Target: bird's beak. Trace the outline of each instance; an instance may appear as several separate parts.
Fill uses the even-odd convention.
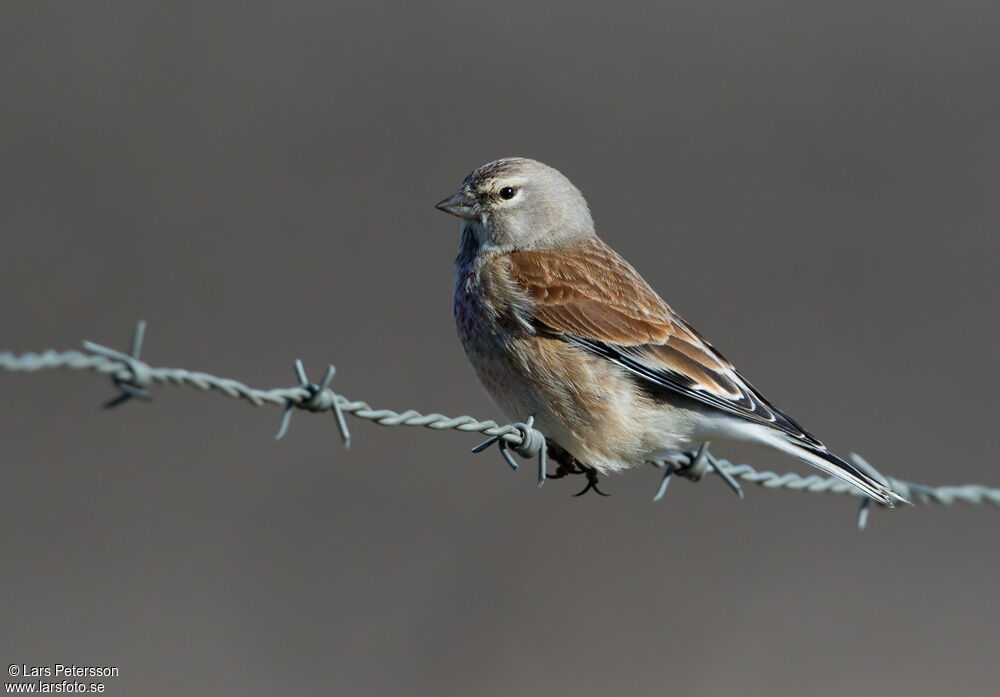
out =
[[[476,200],[461,191],[460,191],[436,204],[436,208],[466,220],[476,220],[477,216],[475,209]]]

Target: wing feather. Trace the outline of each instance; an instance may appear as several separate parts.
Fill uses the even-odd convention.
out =
[[[529,298],[525,312],[539,332],[552,334],[619,365],[651,387],[665,388],[720,410],[777,429],[809,446],[820,443],[794,421],[770,404],[716,349],[670,308],[626,261],[596,237],[567,250],[551,251],[539,250],[514,252],[508,255],[510,280]]]

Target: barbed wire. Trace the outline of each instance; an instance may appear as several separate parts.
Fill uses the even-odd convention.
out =
[[[544,435],[533,427],[533,416],[524,422],[501,425],[492,420],[480,420],[468,415],[452,417],[437,413],[424,414],[411,409],[400,412],[374,408],[365,402],[351,400],[330,388],[336,369],[330,364],[319,383],[310,383],[301,360],[294,363],[298,385],[285,388],[262,389],[252,388],[237,380],[184,369],[151,366],[140,358],[146,324],[141,320],[134,330],[129,352],[125,353],[88,341],[83,342],[84,351],[71,350],[16,354],[9,351],[0,352],[0,370],[28,373],[56,369],[87,371],[109,376],[119,394],[103,405],[111,409],[131,399],[150,399],[149,387],[154,383],[190,386],[204,391],[215,390],[229,397],[246,401],[256,406],[275,405],[285,407],[276,438],[281,439],[287,432],[293,411],[332,412],[345,447],[350,446],[350,434],[345,418],[346,414],[384,426],[406,426],[479,433],[490,437],[474,448],[472,452],[481,452],[496,444],[508,465],[517,470],[518,464],[509,451],[528,458],[538,457],[538,487],[546,481],[547,451]],[[746,464],[735,464],[710,454],[707,442],[695,453],[682,454],[670,461],[656,461],[651,464],[665,470],[653,501],[662,499],[674,474],[696,482],[707,473],[715,472],[742,498],[741,481],[770,489],[783,489],[813,493],[834,493],[863,497],[858,522],[859,528],[865,528],[870,500],[856,488],[834,477],[757,470]],[[1000,489],[980,485],[928,486],[884,476],[857,454],[851,454],[855,465],[889,486],[912,503],[937,503],[947,505],[958,502],[1000,506]]]

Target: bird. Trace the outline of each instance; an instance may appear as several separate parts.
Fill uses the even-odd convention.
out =
[[[459,339],[484,388],[508,419],[518,422],[530,414],[552,448],[571,459],[561,461],[580,468],[558,473],[586,471],[589,479],[694,452],[702,444],[717,441],[751,442],[788,454],[850,484],[887,508],[906,500],[886,484],[839,457],[754,388],[714,346],[674,311],[628,262],[597,236],[587,200],[560,171],[530,158],[510,157],[486,163],[470,173],[456,192],[435,206],[461,220],[459,249],[455,262],[453,314]]]

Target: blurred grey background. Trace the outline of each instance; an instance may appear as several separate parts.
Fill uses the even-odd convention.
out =
[[[452,329],[450,297],[458,223],[432,208],[480,163],[504,155],[529,155],[563,170],[588,196],[600,233],[773,400],[842,452],[857,451],[888,474],[926,483],[1000,483],[997,457],[1000,211],[1000,10],[995,2],[527,3],[16,3],[0,8],[0,349],[72,348],[85,338],[124,348],[135,320],[149,320],[145,355],[151,363],[209,371],[263,387],[293,385],[292,360],[301,357],[314,377],[335,362],[337,390],[377,406],[499,418],[468,366]],[[530,465],[513,474],[495,453],[469,455],[478,436],[352,423],[354,446],[344,453],[330,417],[298,414],[285,441],[273,442],[280,412],[186,389],[158,388],[154,400],[106,413],[97,406],[114,394],[106,379],[82,373],[0,374],[0,661],[118,665],[108,694],[565,695],[988,695],[1000,679],[997,593],[999,512],[967,505],[874,512],[866,533],[855,530],[857,499],[751,489],[740,503],[718,479],[675,483],[662,503],[650,504],[659,473],[645,470],[605,481],[612,498],[572,498],[582,481],[551,482],[538,492]],[[715,453],[775,470],[802,469],[774,453],[717,447]]]

